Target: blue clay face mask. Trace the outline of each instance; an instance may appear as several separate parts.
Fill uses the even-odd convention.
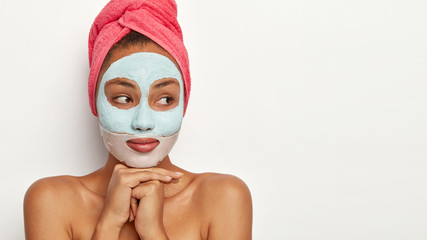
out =
[[[183,83],[180,71],[172,61],[166,57],[157,53],[145,52],[138,52],[122,58],[111,64],[100,81],[97,99],[97,110],[99,117],[101,132],[104,142],[108,150],[112,154],[119,160],[126,163],[129,167],[139,167],[141,168],[154,166],[166,156],[176,141],[181,125],[183,116],[184,104]],[[138,85],[141,95],[140,99],[138,104],[128,109],[122,109],[112,105],[106,95],[105,87],[108,82],[119,78],[123,78],[133,81]],[[151,108],[149,102],[150,87],[157,81],[165,78],[176,79],[179,84],[179,99],[178,104],[174,107],[165,111],[156,111]],[[148,139],[156,139],[160,144],[150,152],[142,152],[131,149],[126,143],[135,139]]]
[[[172,61],[162,55],[149,52],[138,52],[122,58],[111,64],[103,76],[99,86],[99,90],[97,100],[97,109],[101,126],[110,132],[134,134],[140,134],[141,130],[136,129],[152,129],[146,134],[157,136],[169,136],[179,131],[182,122],[183,112],[183,84],[180,72]],[[135,81],[139,86],[141,93],[141,98],[138,106],[130,109],[120,109],[112,105],[107,99],[105,92],[105,83],[116,78],[125,78]],[[166,111],[156,111],[150,108],[148,102],[148,98],[150,87],[155,81],[163,78],[173,78],[179,81],[180,89],[180,94],[178,106]]]

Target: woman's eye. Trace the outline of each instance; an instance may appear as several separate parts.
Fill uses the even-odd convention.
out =
[[[169,105],[173,102],[174,98],[170,97],[163,97],[155,103],[158,103],[156,104],[165,105]]]
[[[130,102],[132,100],[129,97],[125,96],[118,96],[113,98],[114,102],[121,104],[126,104]]]

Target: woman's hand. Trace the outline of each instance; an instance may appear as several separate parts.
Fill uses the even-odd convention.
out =
[[[157,180],[152,180],[147,182],[142,183],[132,190],[132,210],[136,213],[135,222],[135,227],[138,234],[142,239],[167,239],[163,224],[163,214],[164,192],[164,183]],[[137,202],[139,199],[139,205]]]
[[[163,208],[163,183],[168,183],[176,181],[181,178],[182,174],[175,172],[159,168],[151,168],[145,169],[129,168],[121,164],[117,164],[114,168],[105,199],[104,206],[97,224],[94,237],[99,235],[101,232],[103,236],[107,235],[113,239],[118,237],[122,227],[129,220],[133,220],[136,210],[135,205],[136,199],[141,196],[140,205],[142,208],[138,207],[138,211],[144,211],[144,214],[136,214],[138,216],[150,216],[154,214],[145,215],[146,208],[145,201],[152,205],[155,200],[161,201],[161,211]],[[137,223],[145,224],[146,218],[142,217]],[[144,193],[150,196],[147,201],[143,200]],[[131,201],[135,209],[131,211]],[[145,191],[148,189],[152,189],[152,191]],[[158,187],[154,188],[155,184]],[[157,213],[153,215],[159,215]]]

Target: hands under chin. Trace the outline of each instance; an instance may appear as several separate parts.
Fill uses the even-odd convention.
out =
[[[167,239],[163,224],[164,184],[177,182],[182,177],[182,173],[179,173],[159,168],[153,168],[143,169],[129,168],[121,164],[117,164],[114,169],[105,199],[104,206],[99,219],[92,239],[118,239],[121,229],[126,222],[135,220],[135,228],[139,236],[144,239]]]

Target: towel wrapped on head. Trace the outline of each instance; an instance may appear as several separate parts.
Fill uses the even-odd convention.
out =
[[[174,0],[112,0],[104,7],[94,21],[89,34],[89,57],[90,71],[88,85],[90,106],[93,114],[97,116],[95,100],[95,94],[97,81],[100,69],[107,54],[114,44],[116,43],[132,30],[140,33],[146,36],[155,42],[167,51],[177,62],[180,68],[182,74],[184,85],[184,115],[185,113],[190,93],[191,83],[189,68],[188,54],[183,42],[183,38],[181,29],[177,20],[177,7]]]

